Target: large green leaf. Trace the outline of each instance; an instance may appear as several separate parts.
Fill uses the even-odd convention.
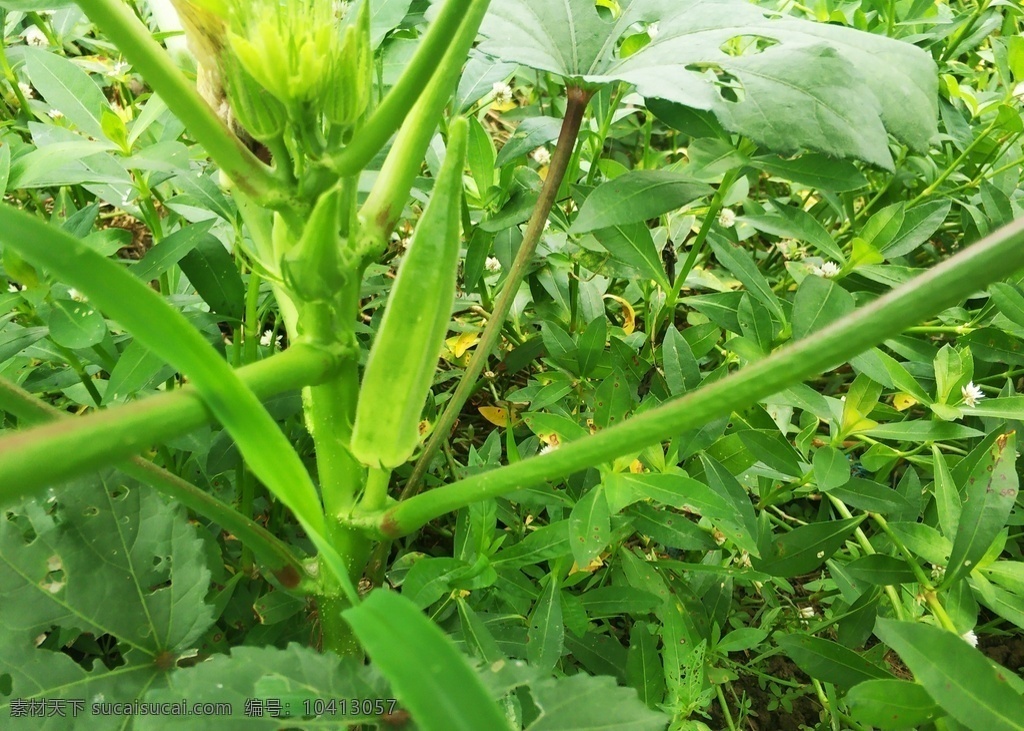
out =
[[[705,195],[710,195],[713,191],[711,187],[695,180],[684,172],[668,170],[639,170],[626,173],[598,187],[588,196],[572,226],[571,233],[582,233],[598,229],[640,222],[677,209]]]
[[[11,699],[88,698],[99,695],[109,701],[135,701],[148,689],[165,684],[165,671],[193,647],[213,621],[213,610],[205,601],[210,579],[203,543],[179,506],[117,474],[80,480],[62,489],[58,497],[39,502],[32,500],[8,509],[0,519],[0,677],[9,677],[10,695],[0,697],[0,716],[8,718]],[[97,659],[88,670],[59,650],[83,635],[114,638],[125,664],[109,669]],[[93,716],[87,711],[75,720],[75,729],[115,728],[110,717]],[[68,729],[67,717],[32,718],[32,729]]]
[[[856,518],[813,523],[799,527],[787,533],[774,537],[762,551],[763,559],[753,561],[754,568],[774,576],[790,577],[814,571],[842,546],[851,532],[866,516],[862,515]]]
[[[620,0],[621,15],[612,22],[603,20],[592,0],[505,0],[492,6],[481,30],[487,38],[480,48],[489,55],[591,84],[624,81],[636,85],[638,93],[713,112],[724,126],[782,152],[808,148],[836,156],[855,157],[891,170],[886,131],[915,148],[924,148],[936,130],[937,73],[929,55],[909,44],[847,28],[795,19],[741,0]],[[618,41],[638,25],[657,23],[657,37],[627,58],[618,57]],[[742,87],[738,94],[723,93],[724,86]]]
[[[603,731],[610,728],[619,731],[659,731],[666,727],[667,717],[648,708],[640,701],[633,689],[619,688],[611,677],[591,677],[581,673],[567,678],[550,679],[531,685],[531,695],[541,712],[538,718],[527,727],[527,731],[562,731],[569,729],[576,731]]]
[[[916,728],[932,721],[940,714],[940,709],[921,685],[908,681],[893,679],[880,679],[863,682],[857,685],[847,694],[846,699],[855,720],[884,729],[901,729]]]
[[[386,681],[362,663],[291,643],[285,648],[240,646],[232,649],[230,655],[218,655],[193,667],[176,671],[169,676],[167,687],[149,692],[145,701],[152,703],[172,703],[187,699],[189,704],[204,703],[230,704],[232,713],[225,715],[141,716],[135,725],[137,731],[164,729],[186,729],[198,731],[268,731],[276,729],[316,728],[342,729],[358,723],[378,723],[382,717],[400,718],[404,710],[390,699]],[[308,726],[296,720],[303,716],[313,717]]]
[[[896,651],[918,681],[947,713],[967,727],[979,731],[1024,731],[1024,699],[1006,680],[1011,671],[996,665],[957,635],[929,625],[878,618],[875,631],[880,639]]]
[[[440,731],[492,729],[497,730],[510,728],[504,715],[490,697],[479,677],[447,636],[408,600],[389,591],[377,590],[369,595],[360,605],[346,611],[345,616],[372,660],[391,681],[396,695],[407,707],[416,719],[418,727],[429,731],[436,729]]]
[[[832,641],[804,634],[788,634],[775,638],[780,647],[802,669],[814,678],[835,684],[842,688],[849,688],[859,683],[875,679],[892,679],[891,674],[868,661],[854,651]]]
[[[1019,480],[1015,466],[1015,433],[1000,435],[991,449],[987,459],[978,465],[968,479],[964,492],[963,506],[946,573],[946,582],[951,583],[961,576],[968,574],[986,552],[997,534],[1005,525],[1016,500]]]

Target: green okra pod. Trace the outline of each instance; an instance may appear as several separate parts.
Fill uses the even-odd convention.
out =
[[[460,245],[462,178],[469,126],[463,117],[450,124],[447,153],[430,200],[416,229],[390,295],[376,339],[371,349],[361,388],[351,444],[353,454],[366,465],[390,469],[408,461],[419,442],[419,418],[430,387],[447,330],[454,298]]]

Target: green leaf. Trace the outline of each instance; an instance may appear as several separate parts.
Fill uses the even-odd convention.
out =
[[[942,224],[949,213],[951,203],[947,200],[932,200],[913,207],[906,211],[902,222],[894,236],[885,244],[881,248],[882,253],[889,259],[911,253],[917,248],[928,240]]]
[[[666,291],[670,290],[672,285],[668,282],[664,267],[655,246],[651,232],[643,222],[598,229],[593,232],[593,237],[614,259],[631,267],[641,276],[657,283]]]
[[[841,247],[836,244],[832,237],[816,218],[802,209],[792,206],[780,206],[773,214],[750,215],[739,216],[737,220],[748,224],[759,231],[786,238],[790,238],[807,243],[823,255],[838,262],[845,262],[846,258]]]
[[[550,574],[531,615],[527,636],[527,658],[531,665],[541,670],[549,671],[554,668],[562,654],[564,646],[564,627],[562,614],[560,586],[556,574]]]
[[[701,375],[698,362],[687,340],[679,333],[674,324],[670,324],[665,333],[662,349],[662,358],[665,377],[670,393],[674,396],[696,388],[701,383]]]
[[[609,507],[602,486],[598,485],[586,493],[574,506],[569,516],[570,547],[577,566],[582,569],[589,565],[609,543],[611,535]]]
[[[231,254],[216,237],[208,234],[199,238],[195,245],[179,262],[181,268],[197,292],[210,307],[211,311],[225,319],[241,321],[244,313],[245,288],[237,267]]]
[[[630,386],[621,371],[616,369],[611,375],[602,382],[595,392],[594,423],[599,429],[608,428],[622,421],[633,406],[633,399]]]
[[[1019,479],[1015,468],[1015,432],[999,436],[990,451],[989,458],[978,464],[968,479],[964,491],[963,505],[944,582],[948,586],[962,576],[969,574],[987,550],[998,533],[1005,525],[1015,502],[1018,492]]]
[[[801,339],[852,312],[856,308],[853,296],[834,281],[823,277],[807,276],[799,285],[794,299],[792,319],[793,335],[794,339]]]
[[[105,137],[101,120],[103,111],[110,108],[99,86],[77,65],[63,57],[41,49],[26,47],[21,49],[25,60],[25,70],[32,84],[52,107],[60,112],[84,134],[100,139]]]
[[[865,519],[866,514],[856,518],[815,523],[799,527],[789,532],[774,537],[762,551],[762,558],[753,560],[753,568],[773,576],[790,577],[808,573],[817,569],[842,546],[853,529]]]
[[[626,673],[627,683],[636,690],[641,700],[651,709],[656,709],[665,697],[666,685],[660,656],[657,649],[658,638],[649,631],[645,623],[635,622],[630,629],[629,646],[626,665]]]
[[[844,567],[853,577],[867,582],[874,585],[897,585],[916,581],[915,574],[904,560],[883,554],[869,554],[848,564]]]
[[[846,696],[846,701],[854,719],[862,723],[888,731],[923,727],[943,714],[926,690],[919,684],[904,680],[892,679],[878,679],[863,682],[850,689]]]
[[[882,249],[894,239],[904,223],[904,203],[896,203],[880,210],[871,216],[865,224],[861,231],[860,238],[865,241],[876,249]]]
[[[719,653],[725,653],[738,652],[756,647],[768,637],[768,631],[762,629],[749,627],[743,627],[730,632],[718,642],[715,648]]]
[[[850,463],[846,456],[833,447],[825,446],[816,450],[813,457],[813,474],[819,490],[826,492],[833,488],[841,486],[850,480]]]
[[[911,508],[910,502],[902,495],[888,486],[863,478],[851,478],[844,485],[828,489],[828,493],[851,506],[866,511],[880,513],[884,515],[895,514]]]
[[[387,33],[397,27],[405,19],[413,0],[375,0],[371,5],[370,27],[371,49],[375,49],[380,45]]]
[[[929,55],[908,44],[838,26],[799,20],[737,0],[693,0],[669,3],[654,0],[633,0],[612,23],[603,20],[591,0],[506,0],[490,10],[481,29],[486,38],[480,49],[488,55],[597,85],[621,80],[634,85],[643,97],[654,97],[713,112],[725,127],[781,152],[814,149],[837,157],[855,157],[892,170],[887,131],[916,149],[924,149],[935,132],[937,71]],[[618,41],[636,25],[658,21],[659,35],[627,59],[618,57]],[[721,49],[733,39],[764,39],[767,46],[730,56]],[[729,92],[721,75],[733,77],[741,93]]]
[[[648,536],[663,546],[683,550],[699,550],[704,551],[713,550],[716,546],[710,535],[685,516],[645,504],[631,506],[627,513],[631,519],[634,527],[638,533]]]
[[[776,641],[785,653],[803,670],[816,679],[831,683],[845,689],[853,687],[859,683],[875,679],[891,679],[892,675],[851,650],[831,641],[804,634],[789,634],[776,637]]]
[[[386,682],[369,667],[350,658],[342,659],[332,653],[321,653],[291,642],[286,648],[240,646],[232,648],[230,655],[217,655],[190,668],[178,670],[170,675],[167,687],[147,693],[146,701],[152,703],[174,703],[186,698],[189,703],[230,703],[231,715],[158,715],[137,717],[134,728],[140,731],[156,731],[160,729],[195,729],[199,731],[266,731],[301,727],[298,718],[322,708],[322,714],[315,722],[316,726],[342,718],[349,723],[378,723],[382,715],[401,708],[389,700],[381,704],[374,702],[390,696]],[[275,718],[268,712],[280,703],[280,717]],[[251,712],[256,708],[265,709],[261,716]],[[361,712],[364,707],[371,711],[367,716]]]
[[[153,383],[164,380],[174,374],[174,369],[165,363],[164,360],[137,341],[132,340],[125,349],[111,372],[104,400],[107,404],[125,401]]]
[[[153,246],[138,263],[131,267],[130,272],[143,281],[148,282],[157,278],[166,271],[179,262],[182,258],[196,247],[201,239],[207,236],[214,238],[208,233],[213,224],[214,219],[206,221],[184,227],[170,234]]]
[[[214,620],[212,608],[204,602],[210,585],[206,548],[183,509],[137,483],[113,472],[67,484],[58,495],[42,503],[31,500],[6,510],[0,518],[0,666],[0,677],[8,676],[11,690],[0,698],[0,714],[8,718],[11,698],[35,699],[89,697],[101,693],[110,701],[134,701],[148,688],[166,683],[165,671],[193,648]],[[111,671],[98,659],[88,670],[59,649],[85,633],[115,638],[126,664]],[[87,714],[79,718],[74,728],[109,728],[109,720]]]
[[[749,294],[767,307],[779,322],[785,322],[786,318],[779,302],[771,287],[747,251],[723,241],[719,241],[710,236],[708,240],[718,261],[744,284]]]
[[[586,198],[569,232],[578,234],[600,229],[642,222],[675,210],[703,196],[710,195],[713,191],[711,187],[692,179],[688,174],[669,170],[638,170],[624,174],[599,186]]]
[[[913,420],[902,422],[882,424],[862,432],[872,438],[914,442],[953,441],[960,439],[966,439],[984,436],[979,430],[956,423],[940,421]]]
[[[957,635],[929,625],[878,618],[875,631],[876,635],[897,653],[932,698],[951,716],[969,728],[990,731],[1024,731],[1024,698],[1009,686],[1007,678],[1010,671],[995,664]]]
[[[48,322],[51,337],[58,344],[71,349],[88,348],[102,341],[108,330],[103,317],[90,303],[58,298],[54,299]]]
[[[605,350],[607,335],[607,318],[603,315],[595,318],[580,337],[578,345],[577,356],[579,367],[579,375],[583,377],[589,377],[593,372]]]
[[[527,731],[606,731],[611,728],[620,731],[660,731],[665,728],[668,719],[664,714],[654,712],[642,703],[633,689],[617,687],[613,678],[605,677],[592,677],[581,673],[566,678],[550,679],[533,684],[530,689],[535,703],[540,710],[540,715],[527,727]]]
[[[395,693],[417,720],[417,725],[428,731],[498,729],[508,729],[509,725],[503,713],[491,699],[480,679],[449,638],[410,602],[397,594],[379,589],[374,591],[359,605],[345,611],[344,615],[372,660],[391,682]]]
[[[1013,366],[1024,365],[1024,345],[1020,339],[1016,338],[1001,330],[993,327],[984,327],[959,337],[957,342],[961,345],[969,345],[976,360],[987,362],[1001,363]]]
[[[581,602],[588,615],[592,619],[606,618],[624,614],[641,615],[652,611],[660,605],[662,601],[658,596],[642,590],[623,586],[605,586],[589,590],[581,595]]]
[[[859,189],[867,185],[867,179],[854,164],[819,154],[812,153],[789,159],[773,156],[761,156],[754,158],[753,165],[773,176],[780,177],[808,187],[834,192],[847,192]]]

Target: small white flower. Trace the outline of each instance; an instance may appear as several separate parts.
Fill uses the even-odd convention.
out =
[[[11,293],[16,293],[21,292],[19,288],[16,284],[12,283],[8,283],[8,292]]]
[[[718,224],[724,228],[730,228],[734,226],[736,222],[736,216],[735,212],[727,208],[723,208],[718,215]]]
[[[47,114],[50,118],[56,120],[63,119],[64,115],[60,110],[52,109],[47,112]]]
[[[25,30],[23,36],[26,43],[32,46],[47,46],[48,42],[46,35],[36,26],[34,25]]]
[[[1016,97],[1020,99],[1024,99],[1024,81],[1017,84],[1014,88],[1012,94]]]
[[[83,302],[87,301],[87,298],[75,288],[69,288],[67,293],[69,298],[77,302]]]
[[[485,268],[487,272],[492,273],[497,273],[501,271],[502,267],[500,262],[497,258],[492,256],[488,256],[485,261]]]
[[[268,329],[262,335],[260,339],[260,345],[266,347],[271,347],[272,343],[277,348],[281,347],[282,336],[280,334],[275,338],[272,330]]]
[[[28,84],[24,82],[19,82],[18,86],[23,95],[26,99],[30,99],[34,98],[34,89]]]
[[[971,630],[961,635],[962,639],[968,643],[973,647],[978,647],[978,639],[976,633],[972,630]]]
[[[833,278],[841,271],[841,267],[837,263],[830,261],[826,261],[819,267],[814,268],[813,273],[818,276],[825,278]]]
[[[933,581],[937,581],[941,582],[945,575],[946,568],[943,566],[932,564],[932,566],[930,574]]]
[[[647,26],[646,32],[650,39],[656,38],[659,33],[659,23],[652,23]]]
[[[814,618],[816,615],[815,609],[809,606],[799,608],[799,614],[801,618],[808,619]]]
[[[539,450],[538,455],[542,455],[550,453],[556,450],[559,446],[555,443],[550,444],[546,444]]]
[[[549,165],[551,160],[551,152],[544,146],[538,148],[531,153],[531,156],[535,162],[542,167]]]
[[[512,90],[511,86],[504,82],[495,82],[492,86],[492,92],[494,95],[493,103],[500,105],[504,105],[510,103],[512,100]]]
[[[976,406],[979,401],[984,398],[984,394],[980,388],[972,382],[970,382],[961,389],[964,405],[972,407]]]
[[[128,63],[120,59],[119,61],[115,62],[108,75],[112,77],[119,77],[124,75],[130,67]]]
[[[792,239],[784,239],[775,244],[776,248],[785,259],[790,260],[795,260],[802,259],[806,252],[804,248],[800,246],[796,240]]]
[[[738,557],[733,560],[739,566],[745,568],[751,568],[752,565],[749,553],[746,551],[742,551]]]

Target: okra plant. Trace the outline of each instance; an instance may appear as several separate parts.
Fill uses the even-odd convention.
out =
[[[151,0],[1,0],[6,114],[0,154],[3,335],[0,346],[0,706],[12,724],[67,728],[34,710],[81,698],[73,728],[152,728],[249,728],[680,729],[776,727],[762,715],[813,707],[809,728],[1024,729],[1024,680],[1018,677],[1024,610],[1016,436],[1024,330],[1022,172],[1024,54],[1021,9],[1007,3],[782,3],[739,0]],[[149,710],[178,702],[216,704],[188,715]],[[977,649],[978,635],[1007,638],[1001,657]]]

